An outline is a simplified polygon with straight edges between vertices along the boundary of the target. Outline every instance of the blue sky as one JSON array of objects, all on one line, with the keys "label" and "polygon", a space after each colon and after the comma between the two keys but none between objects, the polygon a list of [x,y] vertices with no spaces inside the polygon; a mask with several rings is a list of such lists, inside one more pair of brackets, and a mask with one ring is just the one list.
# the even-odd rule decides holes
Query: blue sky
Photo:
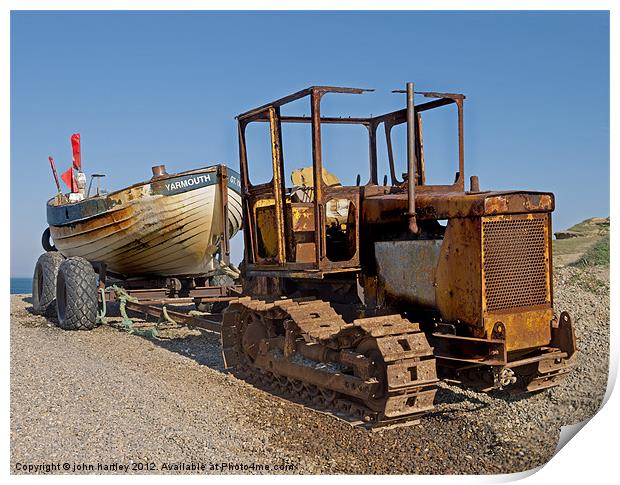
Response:
[{"label": "blue sky", "polygon": [[[109,190],[150,178],[150,166],[165,162],[170,173],[220,162],[239,168],[235,114],[311,85],[323,84],[375,88],[376,92],[357,96],[335,96],[324,99],[325,115],[375,115],[405,106],[403,97],[390,92],[413,80],[417,89],[465,93],[465,175],[478,174],[482,189],[525,189],[553,191],[556,195],[555,229],[563,229],[587,217],[609,215],[609,18],[606,12],[316,12],[312,13],[106,12],[13,12],[11,18],[11,275],[30,276],[41,249],[40,236],[45,227],[45,201],[56,192],[46,156],[53,155],[60,169],[67,169],[71,160],[70,134],[78,130],[82,137],[84,170],[106,174]],[[326,166],[350,184],[358,173],[367,178],[367,141],[359,128],[330,127],[324,134]],[[456,165],[454,112],[447,111],[424,123],[426,162],[438,180],[451,180]],[[288,168],[305,165],[309,155],[307,131],[302,126],[285,130],[285,157]],[[258,160],[264,159],[266,140],[258,128],[250,134],[249,151]],[[241,236],[233,240],[234,260],[241,258]],[[309,114],[309,106],[298,103],[290,114]],[[404,164],[403,150],[396,159]]]}]

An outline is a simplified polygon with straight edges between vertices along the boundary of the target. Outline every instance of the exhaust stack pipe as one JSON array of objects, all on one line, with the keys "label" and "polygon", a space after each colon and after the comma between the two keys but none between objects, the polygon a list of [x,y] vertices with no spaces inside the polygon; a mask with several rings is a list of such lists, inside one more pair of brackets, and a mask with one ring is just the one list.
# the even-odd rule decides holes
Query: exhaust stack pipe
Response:
[{"label": "exhaust stack pipe", "polygon": [[154,178],[160,177],[166,175],[167,175],[166,167],[162,164],[163,165],[152,166],[153,179]]},{"label": "exhaust stack pipe", "polygon": [[407,215],[409,232],[413,234],[418,234],[419,230],[416,219],[415,196],[416,167],[415,144],[415,123],[416,119],[414,101],[414,83],[408,82],[406,86],[407,106],[407,170],[408,184],[408,210]]}]

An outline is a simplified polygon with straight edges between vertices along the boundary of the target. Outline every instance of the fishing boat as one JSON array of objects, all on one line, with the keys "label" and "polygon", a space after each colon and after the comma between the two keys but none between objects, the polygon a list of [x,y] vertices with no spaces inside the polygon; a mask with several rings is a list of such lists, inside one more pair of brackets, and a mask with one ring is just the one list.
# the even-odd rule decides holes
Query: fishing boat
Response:
[{"label": "fishing boat", "polygon": [[108,271],[127,276],[187,276],[204,275],[217,268],[216,255],[227,226],[229,239],[238,232],[242,223],[242,215],[239,174],[224,165],[215,165],[174,174],[167,174],[164,165],[153,167],[153,178],[107,194],[98,191],[93,195],[85,194],[82,200],[73,200],[61,193],[47,201],[47,218],[49,233],[57,250],[65,257],[79,256],[91,262],[104,263]]}]

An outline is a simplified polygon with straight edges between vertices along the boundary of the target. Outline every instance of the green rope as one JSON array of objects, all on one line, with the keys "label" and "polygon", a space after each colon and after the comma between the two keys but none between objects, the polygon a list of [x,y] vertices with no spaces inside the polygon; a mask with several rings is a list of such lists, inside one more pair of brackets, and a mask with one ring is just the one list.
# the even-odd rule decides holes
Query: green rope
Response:
[{"label": "green rope", "polygon": [[167,311],[167,307],[164,305],[162,308],[162,313],[157,323],[158,326],[163,323],[166,322],[178,326],[178,324],[175,320],[170,317]]},{"label": "green rope", "polygon": [[124,328],[128,333],[146,337],[149,338],[155,338],[157,335],[157,330],[154,328],[145,330],[134,327],[134,323],[128,315],[126,309],[126,302],[139,302],[136,298],[129,295],[125,289],[116,285],[114,285],[106,289],[113,291],[116,295],[119,301],[119,310],[122,318],[121,322]]},{"label": "green rope", "polygon": [[204,312],[196,310],[192,310],[188,312],[189,317],[190,316],[194,316],[199,317],[203,316],[212,315],[208,312]]}]

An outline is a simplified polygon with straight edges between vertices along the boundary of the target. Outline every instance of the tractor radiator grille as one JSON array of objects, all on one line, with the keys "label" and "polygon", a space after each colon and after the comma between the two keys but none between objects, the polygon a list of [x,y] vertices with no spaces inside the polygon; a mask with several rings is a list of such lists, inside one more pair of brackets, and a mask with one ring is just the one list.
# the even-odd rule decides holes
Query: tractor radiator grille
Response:
[{"label": "tractor radiator grille", "polygon": [[483,273],[487,311],[491,311],[544,304],[550,301],[548,283],[547,215],[540,215],[532,219],[516,216],[510,218],[498,217],[483,218],[482,226],[483,242]]}]

